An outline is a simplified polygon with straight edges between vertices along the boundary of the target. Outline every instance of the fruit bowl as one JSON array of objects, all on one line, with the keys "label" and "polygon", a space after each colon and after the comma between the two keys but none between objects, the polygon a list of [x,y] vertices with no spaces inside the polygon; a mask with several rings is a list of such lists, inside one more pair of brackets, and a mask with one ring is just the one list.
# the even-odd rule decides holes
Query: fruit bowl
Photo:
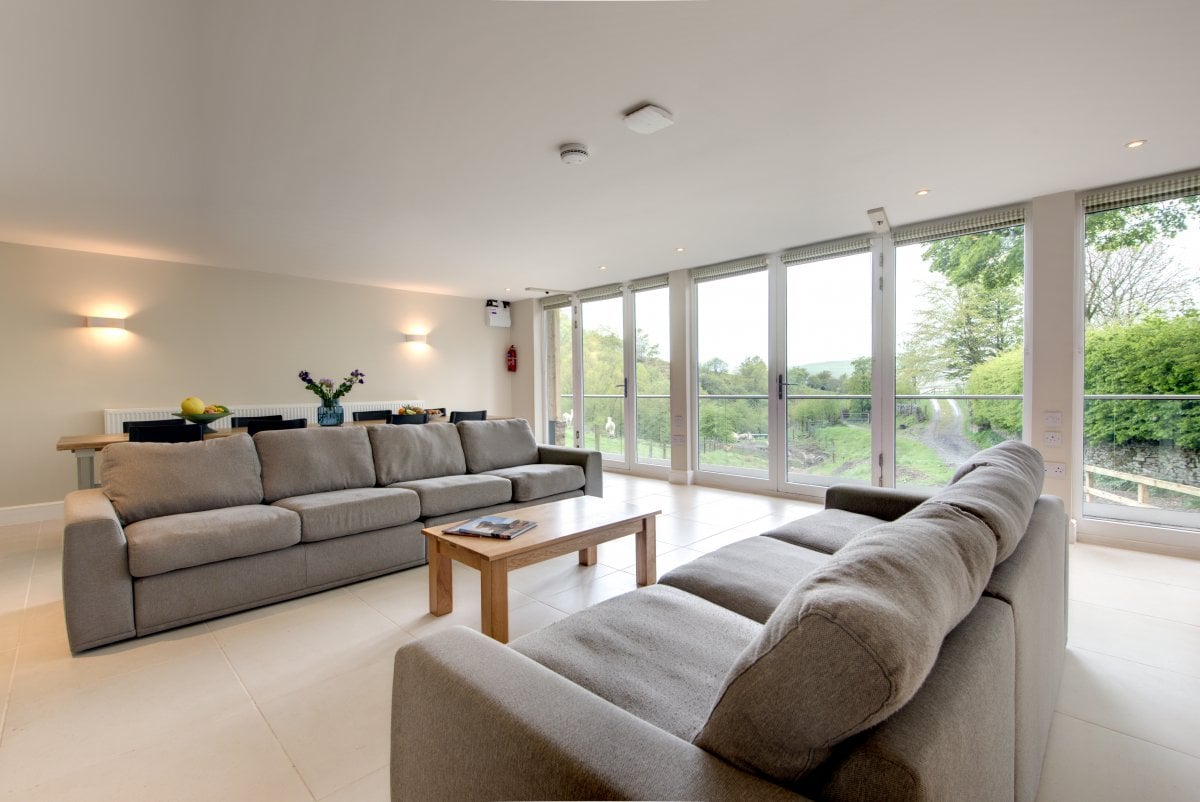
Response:
[{"label": "fruit bowl", "polygon": [[192,414],[179,412],[171,413],[172,415],[202,426],[207,433],[213,431],[206,425],[232,414],[228,411],[223,412],[205,413]]}]

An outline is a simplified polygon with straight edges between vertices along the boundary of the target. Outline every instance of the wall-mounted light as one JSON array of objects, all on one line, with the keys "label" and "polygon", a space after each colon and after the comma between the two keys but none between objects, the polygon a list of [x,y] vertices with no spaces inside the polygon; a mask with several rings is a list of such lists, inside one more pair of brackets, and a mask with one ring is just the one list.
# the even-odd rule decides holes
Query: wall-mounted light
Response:
[{"label": "wall-mounted light", "polygon": [[89,328],[124,329],[126,328],[125,318],[92,316],[85,317],[85,326]]},{"label": "wall-mounted light", "polygon": [[405,343],[427,344],[428,335],[421,333],[404,333],[403,337]]}]

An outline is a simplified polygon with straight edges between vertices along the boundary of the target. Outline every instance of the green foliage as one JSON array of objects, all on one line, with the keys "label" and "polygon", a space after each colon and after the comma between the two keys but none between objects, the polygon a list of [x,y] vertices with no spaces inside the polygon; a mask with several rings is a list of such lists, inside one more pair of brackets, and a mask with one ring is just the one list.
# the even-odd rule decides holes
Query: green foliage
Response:
[{"label": "green foliage", "polygon": [[[1153,317],[1131,325],[1114,324],[1087,332],[1085,352],[1085,394],[1200,394],[1200,313],[1191,310],[1173,318]],[[1091,401],[1085,410],[1084,431],[1089,442],[1105,441],[1120,444],[1132,441],[1171,442],[1184,449],[1200,449],[1200,405],[1194,401]]]},{"label": "green foliage", "polygon": [[[967,393],[973,395],[1021,395],[1023,387],[1023,349],[1017,348],[998,355],[974,368],[967,380],[966,387]],[[1001,400],[974,400],[969,402],[971,423],[977,428],[997,430],[1018,437],[1022,431],[1022,413],[1020,401]]]},{"label": "green foliage", "polygon": [[[919,386],[919,380],[926,382],[937,376],[945,376],[955,380],[964,380],[976,366],[1021,343],[1023,334],[1023,300],[1015,286],[1001,286],[989,289],[973,284],[960,286],[933,287],[925,295],[927,306],[921,310],[914,339],[921,345],[913,349],[916,358],[906,365],[902,359],[902,377]],[[911,372],[904,376],[904,368]]]}]

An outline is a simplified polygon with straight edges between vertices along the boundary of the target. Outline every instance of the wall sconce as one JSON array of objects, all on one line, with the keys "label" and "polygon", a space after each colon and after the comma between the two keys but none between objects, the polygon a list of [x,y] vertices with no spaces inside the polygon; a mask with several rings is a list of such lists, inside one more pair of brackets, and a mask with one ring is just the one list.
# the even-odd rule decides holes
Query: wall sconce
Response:
[{"label": "wall sconce", "polygon": [[404,333],[404,342],[406,343],[427,344],[428,334],[408,333]]},{"label": "wall sconce", "polygon": [[88,316],[85,319],[85,326],[89,328],[126,329],[126,322],[124,318],[110,317]]}]

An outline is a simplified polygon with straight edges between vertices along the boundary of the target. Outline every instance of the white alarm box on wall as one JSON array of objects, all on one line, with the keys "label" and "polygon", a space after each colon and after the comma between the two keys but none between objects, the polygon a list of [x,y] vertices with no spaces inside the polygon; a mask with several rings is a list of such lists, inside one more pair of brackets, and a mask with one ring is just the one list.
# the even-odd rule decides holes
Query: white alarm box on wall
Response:
[{"label": "white alarm box on wall", "polygon": [[487,299],[485,309],[486,325],[493,327],[511,327],[511,322],[510,305],[508,301],[502,301],[491,299]]}]

